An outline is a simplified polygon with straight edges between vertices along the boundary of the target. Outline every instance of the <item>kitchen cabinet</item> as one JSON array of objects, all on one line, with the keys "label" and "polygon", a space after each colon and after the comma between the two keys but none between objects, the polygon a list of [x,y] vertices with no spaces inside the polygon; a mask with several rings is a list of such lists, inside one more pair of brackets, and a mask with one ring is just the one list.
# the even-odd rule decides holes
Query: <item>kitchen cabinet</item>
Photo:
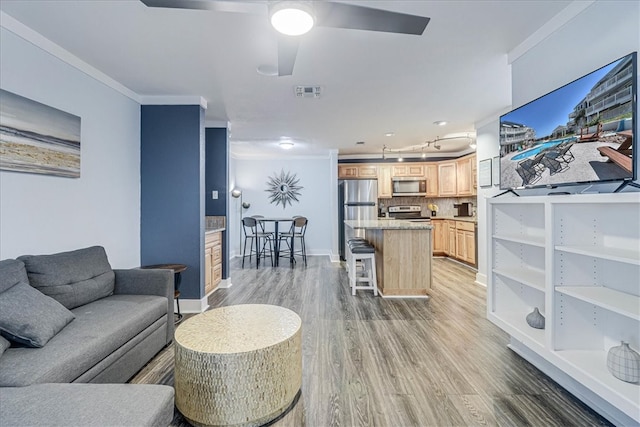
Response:
[{"label": "kitchen cabinet", "polygon": [[426,197],[438,197],[438,181],[439,183],[438,174],[438,164],[426,164],[424,167],[424,177],[426,181],[427,191]]},{"label": "kitchen cabinet", "polygon": [[445,220],[431,219],[431,225],[433,226],[432,235],[432,239],[433,255],[445,255]]},{"label": "kitchen cabinet", "polygon": [[424,165],[419,163],[407,163],[402,165],[393,165],[392,174],[393,177],[424,177]]},{"label": "kitchen cabinet", "polygon": [[376,165],[362,165],[358,166],[358,178],[363,178],[376,179],[377,177],[377,169]]},{"label": "kitchen cabinet", "polygon": [[205,236],[205,295],[207,295],[217,288],[222,279],[222,245],[221,232],[208,232]]},{"label": "kitchen cabinet", "polygon": [[378,193],[378,198],[392,198],[392,176],[391,165],[377,165]]},{"label": "kitchen cabinet", "polygon": [[403,164],[382,163],[344,164],[338,164],[338,179],[378,179],[378,198],[392,198],[392,185],[391,178],[396,177],[414,177],[426,179],[426,197],[462,197],[476,195],[477,189],[476,155],[472,154],[456,160],[433,162],[407,162]]},{"label": "kitchen cabinet", "polygon": [[447,221],[447,237],[446,235],[447,240],[446,253],[449,256],[454,256],[455,258],[456,252],[456,232],[455,221]]},{"label": "kitchen cabinet", "polygon": [[338,165],[338,178],[342,179],[357,178],[358,176],[358,166],[356,165]]},{"label": "kitchen cabinet", "polygon": [[338,179],[352,179],[356,178],[369,179],[377,179],[377,169],[376,165],[372,164],[339,164],[338,167]]},{"label": "kitchen cabinet", "polygon": [[475,265],[476,260],[475,251],[475,226],[473,222],[455,221],[455,243],[456,247],[455,252],[455,258],[464,262]]},{"label": "kitchen cabinet", "polygon": [[456,192],[457,196],[469,196],[473,195],[473,187],[472,166],[475,162],[475,156],[468,156],[470,157],[465,157],[456,161]]},{"label": "kitchen cabinet", "polygon": [[438,195],[441,197],[455,197],[457,194],[457,178],[456,180],[457,166],[455,161],[453,162],[443,162],[438,164],[438,176],[439,180],[438,185]]},{"label": "kitchen cabinet", "polygon": [[[637,349],[640,344],[640,288],[637,284],[640,276],[640,198],[637,193],[538,196],[515,198],[487,199],[487,262],[488,267],[487,318],[511,336],[510,347],[518,354],[528,354],[527,359],[543,371],[556,372],[559,384],[579,395],[592,395],[596,411],[608,414],[607,418],[615,425],[637,425],[640,421],[640,403],[637,385],[618,380],[609,373],[606,362],[608,351],[622,341],[630,342]],[[525,319],[535,306],[546,318],[544,330],[530,327]]]}]

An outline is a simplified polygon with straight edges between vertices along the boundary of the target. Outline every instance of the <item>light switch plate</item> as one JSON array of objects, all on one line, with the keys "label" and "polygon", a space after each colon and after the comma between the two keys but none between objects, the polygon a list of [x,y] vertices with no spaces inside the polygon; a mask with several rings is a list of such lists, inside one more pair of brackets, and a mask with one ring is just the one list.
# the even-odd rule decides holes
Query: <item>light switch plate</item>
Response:
[{"label": "light switch plate", "polygon": [[217,198],[218,200],[218,191],[214,190],[213,192],[212,190],[212,199],[216,200]]}]

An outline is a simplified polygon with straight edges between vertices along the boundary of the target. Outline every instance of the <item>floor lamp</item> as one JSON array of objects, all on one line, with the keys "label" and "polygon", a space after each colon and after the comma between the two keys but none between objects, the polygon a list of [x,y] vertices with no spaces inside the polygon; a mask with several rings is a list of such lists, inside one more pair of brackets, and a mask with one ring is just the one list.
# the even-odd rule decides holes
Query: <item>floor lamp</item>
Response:
[{"label": "floor lamp", "polygon": [[236,188],[231,191],[231,193],[232,197],[238,199],[236,198],[240,198],[239,219],[239,246],[238,250],[240,251],[242,247],[242,210],[243,206],[242,195],[242,191]]}]

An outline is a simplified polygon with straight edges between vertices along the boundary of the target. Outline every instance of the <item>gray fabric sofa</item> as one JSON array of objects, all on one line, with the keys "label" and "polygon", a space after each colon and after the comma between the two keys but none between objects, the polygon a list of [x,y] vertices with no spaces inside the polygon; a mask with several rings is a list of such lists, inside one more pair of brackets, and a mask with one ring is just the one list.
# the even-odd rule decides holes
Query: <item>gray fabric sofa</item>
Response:
[{"label": "gray fabric sofa", "polygon": [[[0,351],[0,408],[0,425],[100,424],[105,425],[168,425],[173,415],[173,388],[159,385],[105,384],[126,382],[173,339],[173,274],[168,270],[112,270],[103,247],[96,246],[75,251],[50,255],[22,256],[15,260],[0,260]],[[40,409],[35,411],[27,410],[33,404]]]}]

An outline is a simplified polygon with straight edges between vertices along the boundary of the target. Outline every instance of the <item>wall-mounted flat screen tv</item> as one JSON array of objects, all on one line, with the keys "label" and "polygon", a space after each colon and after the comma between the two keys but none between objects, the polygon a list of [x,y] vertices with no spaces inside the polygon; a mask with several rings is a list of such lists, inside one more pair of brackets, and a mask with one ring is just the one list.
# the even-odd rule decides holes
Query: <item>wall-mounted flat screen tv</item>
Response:
[{"label": "wall-mounted flat screen tv", "polygon": [[613,62],[508,113],[500,117],[500,188],[505,189],[547,187],[615,181],[636,180],[637,176],[633,155],[636,143],[635,133],[637,114],[637,57],[635,52]]}]

